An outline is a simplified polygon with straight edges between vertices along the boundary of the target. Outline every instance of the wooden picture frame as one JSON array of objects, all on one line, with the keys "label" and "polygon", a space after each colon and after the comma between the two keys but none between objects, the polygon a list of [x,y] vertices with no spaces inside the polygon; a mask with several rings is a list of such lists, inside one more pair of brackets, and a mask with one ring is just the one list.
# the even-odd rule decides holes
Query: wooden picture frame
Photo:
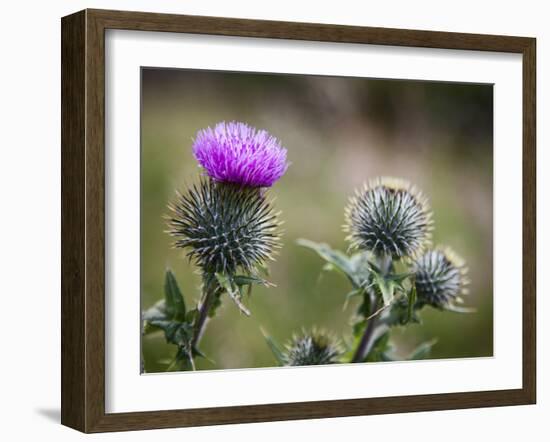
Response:
[{"label": "wooden picture frame", "polygon": [[[99,432],[332,417],[527,404],[535,404],[536,396],[536,174],[535,128],[536,100],[535,62],[536,42],[534,38],[315,24],[98,10],[85,10],[62,18],[62,365],[62,424],[86,432]],[[105,29],[152,31],[315,41],[516,53],[522,55],[523,77],[523,382],[519,389],[324,401],[109,414],[105,412],[105,87]]]}]

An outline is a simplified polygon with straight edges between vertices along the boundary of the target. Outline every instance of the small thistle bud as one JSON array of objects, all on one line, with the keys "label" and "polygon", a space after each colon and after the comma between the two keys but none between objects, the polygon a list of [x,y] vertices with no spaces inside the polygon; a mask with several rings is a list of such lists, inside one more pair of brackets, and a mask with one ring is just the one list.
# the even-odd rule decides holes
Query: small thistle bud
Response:
[{"label": "small thistle bud", "polygon": [[418,303],[421,305],[430,305],[434,307],[442,309],[451,305],[455,302],[460,300],[460,295],[467,295],[467,288],[468,280],[466,276],[467,272],[467,268],[464,261],[451,248],[436,248],[438,249],[428,251],[417,260],[413,266]]},{"label": "small thistle bud", "polygon": [[323,331],[314,330],[309,333],[304,331],[301,335],[295,335],[291,341],[285,346],[286,350],[284,354],[285,365],[292,366],[323,365],[337,363],[338,357],[342,355],[343,351],[338,340],[331,335]]},{"label": "small thistle bud", "polygon": [[346,209],[346,222],[344,229],[348,234],[347,240],[357,249],[371,252],[378,256],[389,256],[393,258],[414,257],[424,248],[429,241],[432,228],[432,215],[425,197],[414,187],[404,180],[389,178],[378,178],[366,184],[352,197]]},{"label": "small thistle bud", "polygon": [[216,181],[234,183],[250,187],[269,187],[284,175],[288,166],[286,159],[287,152],[277,139],[264,130],[258,130],[244,123],[238,122],[220,122],[213,129],[209,128],[198,131],[192,150],[195,157],[208,176]]},{"label": "small thistle bud", "polygon": [[257,265],[271,259],[275,249],[279,248],[279,236],[278,228],[280,224],[270,202],[266,198],[264,192],[257,188],[243,187],[227,183],[219,183],[209,180],[202,180],[199,184],[191,187],[185,195],[178,194],[176,201],[168,206],[171,212],[168,218],[169,232],[176,240],[175,247],[189,250],[186,255],[207,273],[235,274],[238,268],[248,274]]}]

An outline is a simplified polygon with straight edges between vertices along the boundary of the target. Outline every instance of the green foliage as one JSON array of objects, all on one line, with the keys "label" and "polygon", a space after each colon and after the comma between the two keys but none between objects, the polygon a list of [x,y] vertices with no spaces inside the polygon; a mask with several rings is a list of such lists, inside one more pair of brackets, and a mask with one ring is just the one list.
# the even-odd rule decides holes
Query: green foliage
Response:
[{"label": "green foliage", "polygon": [[237,286],[237,285],[234,279],[229,276],[220,273],[216,273],[215,275],[219,284],[227,293],[242,313],[243,313],[247,316],[250,316],[250,311],[246,308],[242,302],[242,294],[239,288],[243,286]]},{"label": "green foliage", "polygon": [[198,306],[187,311],[184,298],[176,280],[171,270],[167,270],[165,275],[164,292],[164,298],[142,313],[143,334],[147,335],[155,331],[163,331],[167,343],[177,346],[176,355],[168,366],[167,371],[194,369],[194,358],[199,357],[206,357],[197,347],[198,342],[207,318],[213,318],[218,308],[221,304],[221,294],[227,293],[239,310],[247,316],[251,313],[243,303],[245,292],[249,297],[253,285],[271,286],[272,284],[257,275],[231,275],[220,273],[215,273],[213,278],[205,276],[204,281],[203,296]]},{"label": "green foliage", "polygon": [[407,314],[406,323],[410,322],[413,318],[414,307],[416,303],[417,299],[416,285],[413,283],[410,294],[408,298],[408,303]]},{"label": "green foliage", "polygon": [[364,254],[359,254],[348,256],[341,251],[332,249],[328,244],[322,243],[318,243],[304,239],[297,240],[298,245],[308,248],[314,251],[331,266],[325,268],[329,270],[337,270],[347,277],[355,288],[364,288],[368,285],[369,275],[369,267],[366,262]]},{"label": "green foliage", "polygon": [[432,339],[422,343],[415,348],[406,359],[410,360],[419,360],[428,358],[434,345],[437,343],[438,339]]},{"label": "green foliage", "polygon": [[176,281],[171,271],[167,270],[165,277],[165,282],[164,299],[159,301],[142,315],[145,334],[159,329],[164,331],[167,342],[179,345],[183,345],[185,341],[186,329],[186,323],[185,319],[186,313],[184,300]]},{"label": "green foliage", "polygon": [[[400,359],[398,350],[392,342],[392,330],[396,327],[406,327],[421,323],[420,312],[427,305],[443,310],[465,312],[470,310],[458,305],[462,302],[461,294],[466,294],[466,268],[449,249],[429,251],[417,258],[403,257],[403,253],[385,253],[386,249],[408,232],[397,218],[406,217],[409,212],[396,204],[415,205],[411,194],[396,194],[388,187],[384,191],[391,204],[381,206],[384,225],[392,235],[398,235],[380,249],[375,241],[371,247],[358,248],[359,252],[347,253],[331,248],[328,244],[299,239],[299,245],[313,251],[324,261],[323,270],[336,272],[345,277],[351,286],[349,292],[342,298],[344,309],[352,302],[356,304],[356,311],[351,321],[351,334],[344,349],[336,337],[329,333],[315,329],[294,335],[283,347],[262,330],[266,342],[279,366],[296,366],[341,363],[382,362]],[[195,308],[187,309],[184,297],[172,272],[167,269],[164,284],[164,298],[143,313],[143,335],[156,330],[163,331],[167,343],[176,346],[176,354],[166,370],[184,370],[195,369],[195,357],[206,357],[197,347],[208,319],[215,316],[225,293],[246,317],[252,314],[245,304],[254,285],[273,286],[258,273],[269,274],[263,263],[274,243],[264,244],[255,240],[254,247],[258,247],[256,259],[245,254],[240,240],[253,238],[247,227],[269,224],[269,229],[275,229],[276,221],[262,195],[254,191],[238,194],[232,187],[219,187],[211,183],[203,183],[179,202],[180,206],[174,209],[181,219],[172,218],[171,222],[178,235],[183,235],[178,244],[192,249],[190,253],[201,269],[203,280],[202,296]],[[427,359],[436,340],[432,339],[421,344],[404,359]],[[251,214],[246,226],[240,224],[246,211],[255,207],[260,213]],[[362,226],[363,239],[368,242],[375,233],[366,231],[367,223]],[[205,215],[224,225],[203,225]],[[419,248],[419,239],[415,236],[409,246]],[[188,223],[192,210],[196,218],[192,227]],[[361,210],[372,210],[368,203],[362,202]],[[420,221],[423,227],[430,227],[427,218]],[[265,238],[277,239],[265,230]],[[236,231],[246,236],[236,238]],[[232,221],[228,226],[221,218]],[[206,233],[208,238],[199,238]]]},{"label": "green foliage", "polygon": [[286,360],[285,359],[284,351],[280,345],[269,335],[261,328],[261,331],[267,344],[273,355],[278,365],[281,366],[285,365]]},{"label": "green foliage", "polygon": [[371,350],[368,354],[364,361],[365,362],[381,362],[395,360],[391,355],[393,348],[390,342],[390,333],[386,332],[375,341]]},{"label": "green foliage", "polygon": [[[367,251],[348,255],[338,250],[334,250],[328,244],[299,239],[298,244],[314,251],[326,262],[322,269],[329,271],[333,270],[345,275],[353,288],[344,296],[344,310],[352,299],[361,299],[352,322],[352,339],[347,351],[341,358],[341,362],[375,362],[395,360],[391,343],[391,328],[421,323],[419,312],[427,303],[419,301],[416,280],[416,264],[386,255],[376,256]],[[419,359],[427,356],[436,340],[432,340],[419,346],[408,358]],[[444,309],[464,312],[468,310],[453,303],[446,303]],[[397,272],[396,267],[405,267],[405,271]],[[444,286],[445,290],[450,290],[448,286]]]},{"label": "green foliage", "polygon": [[192,344],[194,315],[194,311],[186,312],[185,302],[176,280],[171,270],[167,270],[165,275],[164,294],[164,299],[159,301],[153,306],[147,310],[142,315],[144,335],[155,330],[162,330],[165,336],[166,342],[177,346],[177,353],[174,361],[169,368],[182,365],[183,361],[189,361],[192,357]]},{"label": "green foliage", "polygon": [[166,309],[167,313],[171,315],[175,320],[180,321],[184,321],[186,313],[186,308],[184,299],[176,280],[172,272],[168,270],[165,276],[165,285],[164,292],[165,290]]}]

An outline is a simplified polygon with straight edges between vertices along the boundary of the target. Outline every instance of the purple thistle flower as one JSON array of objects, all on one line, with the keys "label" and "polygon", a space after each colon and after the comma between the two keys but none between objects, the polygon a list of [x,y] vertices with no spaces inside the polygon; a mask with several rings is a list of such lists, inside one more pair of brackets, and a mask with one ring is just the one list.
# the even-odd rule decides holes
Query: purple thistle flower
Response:
[{"label": "purple thistle flower", "polygon": [[244,123],[238,122],[220,122],[213,129],[209,127],[198,132],[193,145],[193,154],[201,166],[211,178],[219,182],[228,182],[235,183],[250,187],[270,187],[286,172],[288,165],[286,160],[287,152],[277,139],[264,130],[258,130]]}]

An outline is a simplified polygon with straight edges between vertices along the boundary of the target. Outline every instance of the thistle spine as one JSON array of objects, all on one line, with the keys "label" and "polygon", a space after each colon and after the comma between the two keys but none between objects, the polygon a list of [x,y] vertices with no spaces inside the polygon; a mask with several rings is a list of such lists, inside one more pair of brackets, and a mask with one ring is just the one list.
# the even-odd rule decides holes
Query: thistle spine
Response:
[{"label": "thistle spine", "polygon": [[352,248],[371,252],[378,256],[390,256],[394,258],[416,257],[429,243],[433,226],[432,215],[427,200],[421,192],[405,180],[385,177],[381,177],[368,182],[351,198],[345,210],[346,220],[344,231],[348,233],[347,239],[350,243]]},{"label": "thistle spine", "polygon": [[322,330],[314,329],[309,332],[304,330],[300,335],[294,335],[291,341],[285,346],[286,350],[284,354],[285,365],[292,366],[323,365],[337,363],[339,358],[343,352],[339,341],[331,334]]},{"label": "thistle spine", "polygon": [[413,268],[415,275],[415,283],[419,304],[431,305],[436,308],[443,309],[461,301],[461,296],[468,293],[467,285],[470,283],[467,277],[468,270],[463,259],[450,248],[441,246],[433,250],[429,250],[416,261]]},{"label": "thistle spine", "polygon": [[273,259],[273,255],[280,246],[280,221],[265,193],[259,189],[243,187],[228,183],[219,183],[204,178],[200,183],[190,188],[186,194],[178,194],[176,201],[169,206],[170,212],[168,219],[169,234],[175,238],[174,246],[186,250],[187,256],[195,262],[205,273],[221,273],[233,276],[240,270],[246,273],[252,273],[256,266]]}]

